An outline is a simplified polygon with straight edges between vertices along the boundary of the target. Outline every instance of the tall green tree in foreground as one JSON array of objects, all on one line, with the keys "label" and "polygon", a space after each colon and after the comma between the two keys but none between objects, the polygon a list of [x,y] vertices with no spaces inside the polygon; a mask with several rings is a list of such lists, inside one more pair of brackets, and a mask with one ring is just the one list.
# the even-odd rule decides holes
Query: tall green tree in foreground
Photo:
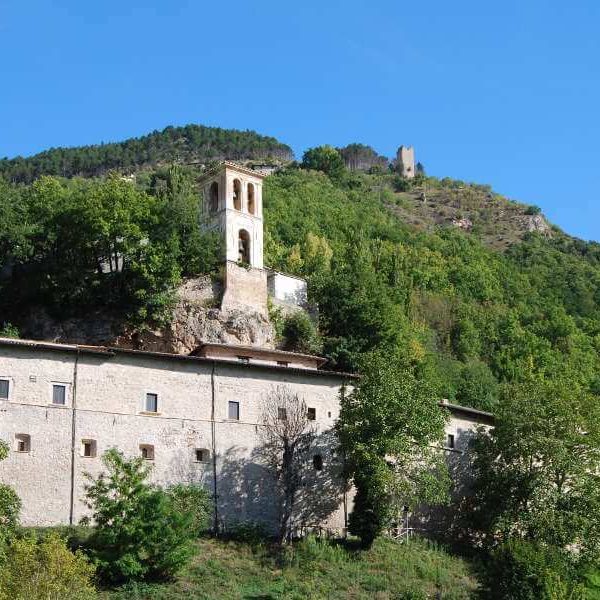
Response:
[{"label": "tall green tree in foreground", "polygon": [[446,416],[439,406],[435,394],[425,381],[418,381],[411,368],[401,357],[382,353],[370,355],[364,362],[360,379],[350,394],[342,394],[338,433],[347,463],[348,474],[353,480],[356,490],[354,509],[350,517],[350,532],[360,537],[365,546],[370,545],[378,535],[396,519],[404,506],[414,507],[422,503],[433,504],[445,502],[450,485],[450,481],[443,455],[435,446],[442,438]]},{"label": "tall green tree in foreground", "polygon": [[146,482],[151,471],[142,458],[126,459],[121,452],[113,448],[104,454],[103,461],[106,471],[87,486],[87,503],[92,511],[92,519],[95,529],[91,539],[92,555],[100,573],[106,580],[115,582],[128,580],[167,579],[176,574],[190,556],[190,542],[192,535],[191,516],[180,513],[168,493]]},{"label": "tall green tree in foreground", "polygon": [[473,494],[464,507],[464,521],[475,530],[470,532],[479,539],[483,535],[490,543],[515,538],[533,540],[563,549],[578,547],[581,557],[595,562],[600,559],[600,424],[600,407],[597,397],[586,392],[567,380],[549,381],[533,378],[527,382],[506,387],[496,412],[497,422],[495,428],[479,436],[473,447],[473,471],[475,479]]}]

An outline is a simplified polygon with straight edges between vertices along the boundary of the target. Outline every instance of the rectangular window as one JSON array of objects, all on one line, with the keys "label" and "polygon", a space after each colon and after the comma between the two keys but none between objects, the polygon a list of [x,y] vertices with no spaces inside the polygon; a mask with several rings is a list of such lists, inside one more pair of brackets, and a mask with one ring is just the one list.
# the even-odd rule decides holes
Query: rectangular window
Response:
[{"label": "rectangular window", "polygon": [[87,457],[91,458],[96,457],[97,452],[96,449],[97,445],[95,440],[88,439],[84,439],[81,443],[81,454],[83,457]]},{"label": "rectangular window", "polygon": [[25,453],[30,452],[31,448],[31,439],[30,435],[26,434],[15,434],[15,448],[16,452]]},{"label": "rectangular window", "polygon": [[278,419],[281,420],[287,420],[287,411],[285,407],[278,407]]},{"label": "rectangular window", "polygon": [[307,410],[307,417],[309,421],[313,421],[316,420],[316,409],[314,408],[310,408],[310,406]]},{"label": "rectangular window", "polygon": [[145,412],[150,412],[154,413],[158,412],[158,394],[154,393],[147,393],[145,403]]},{"label": "rectangular window", "polygon": [[228,404],[228,418],[231,420],[239,420],[240,416],[240,413],[239,402],[233,401],[229,401]]},{"label": "rectangular window", "polygon": [[140,446],[140,451],[141,457],[145,460],[154,460],[155,456],[154,450],[154,446],[152,445],[147,444],[143,444],[141,445]]},{"label": "rectangular window", "polygon": [[10,382],[8,379],[0,379],[0,400],[8,400],[9,396]]},{"label": "rectangular window", "polygon": [[455,437],[453,434],[449,434],[447,435],[446,446],[447,448],[454,449],[455,447]]},{"label": "rectangular window", "polygon": [[65,405],[66,401],[66,385],[60,384],[52,384],[52,404],[59,405]]},{"label": "rectangular window", "polygon": [[197,449],[195,450],[196,462],[209,462],[210,454],[209,450],[207,449]]}]

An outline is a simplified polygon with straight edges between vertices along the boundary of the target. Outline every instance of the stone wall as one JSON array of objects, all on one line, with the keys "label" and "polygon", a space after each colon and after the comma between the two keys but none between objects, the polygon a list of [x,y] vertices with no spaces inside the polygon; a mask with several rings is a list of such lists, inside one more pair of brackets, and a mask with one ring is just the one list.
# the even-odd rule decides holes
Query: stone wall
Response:
[{"label": "stone wall", "polygon": [[[302,515],[307,523],[339,529],[344,528],[343,486],[337,457],[332,454],[332,428],[339,412],[338,395],[342,378],[313,371],[230,364],[210,360],[118,352],[114,356],[40,349],[2,346],[0,350],[0,372],[11,379],[11,394],[8,401],[0,401],[0,437],[10,444],[12,451],[0,465],[0,480],[14,486],[23,501],[22,521],[27,525],[51,525],[78,521],[87,513],[83,501],[86,472],[96,475],[102,470],[100,455],[111,447],[117,447],[129,456],[140,456],[140,444],[154,445],[152,480],[162,486],[178,482],[203,484],[213,493],[213,452],[216,458],[218,520],[222,524],[247,519],[260,520],[273,527],[276,515],[273,481],[262,464],[260,426],[263,397],[276,385],[285,385],[304,398],[308,406],[316,409],[318,441],[324,460],[324,470],[309,475],[309,483],[301,498]],[[53,381],[64,382],[69,388],[65,407],[52,405],[51,385]],[[23,453],[15,452],[15,435],[19,433],[31,435],[31,450]],[[143,403],[147,392],[158,394],[158,414],[145,414]],[[240,403],[240,421],[228,420],[228,404],[230,400]],[[96,457],[83,457],[82,439],[96,442]],[[211,459],[207,462],[196,462],[195,449],[209,449]],[[71,484],[73,488],[73,513],[71,517]],[[75,478],[71,482],[72,458]]]},{"label": "stone wall", "polygon": [[400,146],[397,152],[397,166],[400,173],[403,177],[410,178],[415,178],[415,157],[414,148],[411,146]]},{"label": "stone wall", "polygon": [[225,266],[225,290],[220,308],[225,312],[232,310],[250,310],[265,316],[267,315],[267,275],[266,270],[241,266],[234,262],[228,261]]}]

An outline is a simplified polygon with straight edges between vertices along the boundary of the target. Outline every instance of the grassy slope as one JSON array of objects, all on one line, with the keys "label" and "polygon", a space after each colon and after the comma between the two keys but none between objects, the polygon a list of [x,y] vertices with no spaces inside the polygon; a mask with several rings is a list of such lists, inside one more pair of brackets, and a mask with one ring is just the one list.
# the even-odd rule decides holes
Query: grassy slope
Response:
[{"label": "grassy slope", "polygon": [[190,598],[223,600],[246,599],[357,599],[427,598],[440,591],[446,600],[472,598],[478,585],[464,562],[423,541],[414,541],[407,545],[384,539],[378,540],[370,551],[354,551],[345,547],[310,539],[300,543],[287,557],[283,565],[262,547],[253,547],[242,543],[203,539],[198,542],[196,555],[189,566],[177,581],[170,584],[133,586],[103,594],[104,600],[182,600]]}]

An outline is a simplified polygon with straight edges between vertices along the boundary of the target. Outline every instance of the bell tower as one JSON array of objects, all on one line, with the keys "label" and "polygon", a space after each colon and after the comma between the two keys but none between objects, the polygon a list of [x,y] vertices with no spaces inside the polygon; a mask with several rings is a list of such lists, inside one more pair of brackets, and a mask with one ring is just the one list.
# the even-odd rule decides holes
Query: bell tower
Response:
[{"label": "bell tower", "polygon": [[203,198],[202,202],[203,226],[208,229],[219,229],[224,240],[224,291],[221,308],[225,311],[235,309],[250,310],[267,315],[267,278],[263,262],[263,218],[262,191],[264,175],[231,162],[225,161],[204,175],[202,182]]}]

